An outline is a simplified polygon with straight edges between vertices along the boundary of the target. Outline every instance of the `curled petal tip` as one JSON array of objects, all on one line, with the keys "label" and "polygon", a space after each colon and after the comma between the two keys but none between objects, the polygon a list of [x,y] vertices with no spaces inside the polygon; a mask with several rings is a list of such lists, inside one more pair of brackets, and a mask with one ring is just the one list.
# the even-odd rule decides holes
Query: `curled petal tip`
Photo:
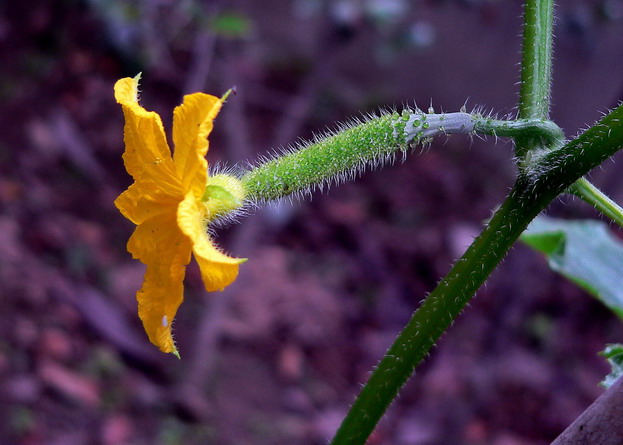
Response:
[{"label": "curled petal tip", "polygon": [[220,100],[223,102],[232,94],[236,95],[237,93],[237,87],[234,85],[222,96]]}]

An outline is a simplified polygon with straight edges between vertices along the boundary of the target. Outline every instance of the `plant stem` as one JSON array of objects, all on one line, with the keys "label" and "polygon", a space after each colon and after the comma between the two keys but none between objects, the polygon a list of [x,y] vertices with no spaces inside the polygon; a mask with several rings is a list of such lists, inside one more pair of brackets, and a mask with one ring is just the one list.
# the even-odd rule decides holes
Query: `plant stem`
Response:
[{"label": "plant stem", "polygon": [[553,0],[528,0],[525,5],[521,73],[521,81],[519,105],[519,118],[535,118],[548,119],[549,113],[553,28]]},{"label": "plant stem", "polygon": [[[519,107],[519,117],[525,119],[535,118],[548,119],[549,113],[552,56],[553,24],[553,0],[526,1],[524,17],[524,28],[522,54],[522,65]],[[623,221],[623,214],[620,207],[585,179],[581,178],[570,188],[570,192],[581,198],[620,225]],[[539,140],[528,134],[516,139],[516,154],[519,159],[524,158],[528,152],[542,145]]]},{"label": "plant stem", "polygon": [[[294,149],[272,159],[267,160],[243,175],[241,179],[244,187],[247,199],[256,202],[264,202],[280,198],[293,193],[308,191],[316,187],[321,188],[330,182],[340,182],[349,177],[354,177],[368,165],[380,164],[395,152],[407,148],[403,132],[396,132],[396,125],[404,127],[406,124],[398,113],[394,115],[386,115],[375,117],[357,125],[345,126],[339,132],[316,138],[312,143],[305,143]],[[408,112],[404,121],[410,116]]]},{"label": "plant stem", "polygon": [[461,311],[494,268],[502,259],[517,238],[540,209],[533,206],[529,209],[521,210],[526,204],[517,193],[512,192],[496,213],[488,225],[446,276],[426,299],[413,315],[410,321],[387,352],[358,396],[332,442],[333,445],[355,445],[364,444],[378,421],[404,384],[438,339]]},{"label": "plant stem", "polygon": [[[532,219],[558,195],[588,171],[623,146],[623,105],[616,110],[575,140],[559,148],[553,146],[551,151],[539,154],[522,166],[518,179],[506,200],[494,215],[489,224],[452,268],[448,274],[425,300],[374,371],[347,415],[333,440],[332,445],[363,445],[402,386],[441,335],[470,300],[480,286],[505,255]],[[549,96],[553,11],[553,0],[528,0],[526,4],[522,65],[522,81],[520,95],[520,118],[547,119],[549,112]],[[516,137],[516,154],[521,160],[531,150],[548,148],[539,139],[532,136]]]},{"label": "plant stem", "polygon": [[[519,117],[525,119],[538,118],[547,119],[549,114],[553,28],[553,0],[526,2],[522,55],[522,64],[520,98],[519,105]],[[570,192],[592,205],[605,215],[609,217],[618,224],[623,226],[623,214],[622,209],[602,192],[582,177],[577,183],[570,187]],[[529,134],[516,138],[516,155],[521,159],[530,151],[542,145],[539,140]]]},{"label": "plant stem", "polygon": [[552,121],[541,119],[530,118],[511,121],[486,118],[482,118],[475,122],[474,132],[499,137],[524,138],[530,138],[543,146],[549,146],[562,145],[564,138],[564,134],[560,128]]},{"label": "plant stem", "polygon": [[532,219],[548,205],[550,201],[570,186],[579,178],[623,147],[623,104],[582,135],[558,149],[553,150],[540,158],[534,166],[521,172],[509,195],[484,230],[417,310],[374,371],[347,415],[333,440],[331,445],[363,445],[378,421],[403,385],[434,344],[474,295],[476,291],[505,255]]},{"label": "plant stem", "polygon": [[577,196],[589,204],[593,205],[600,212],[611,219],[620,226],[623,227],[623,210],[620,206],[587,180],[584,178],[580,178],[567,190],[573,195]]},{"label": "plant stem", "polygon": [[[533,118],[548,119],[549,114],[552,55],[553,25],[553,0],[528,0],[525,5],[521,70],[521,82],[519,100],[519,118]],[[527,152],[539,145],[534,139],[528,137],[516,140],[516,154],[518,158],[523,158]]]},{"label": "plant stem", "polygon": [[565,137],[559,127],[553,122],[541,119],[499,120],[477,114],[470,114],[465,112],[430,114],[417,110],[404,109],[401,114],[382,115],[343,129],[338,133],[330,134],[311,143],[304,143],[297,149],[278,157],[267,160],[244,174],[241,179],[247,200],[254,202],[263,202],[281,198],[293,193],[319,188],[326,184],[356,177],[358,173],[370,167],[378,166],[398,152],[405,153],[408,147],[418,144],[426,144],[436,135],[465,134],[481,134],[505,137],[528,137],[545,145],[560,145]]}]

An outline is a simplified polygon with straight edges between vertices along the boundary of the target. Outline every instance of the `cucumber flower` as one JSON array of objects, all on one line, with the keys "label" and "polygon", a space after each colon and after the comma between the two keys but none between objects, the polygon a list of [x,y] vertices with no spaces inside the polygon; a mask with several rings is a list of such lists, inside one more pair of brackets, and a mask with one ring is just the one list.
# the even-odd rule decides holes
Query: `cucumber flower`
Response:
[{"label": "cucumber flower", "polygon": [[114,86],[115,99],[122,107],[125,119],[124,135],[125,149],[123,156],[124,165],[135,182],[115,200],[115,204],[122,214],[137,226],[126,247],[134,258],[146,264],[146,271],[142,287],[137,293],[138,313],[150,340],[164,352],[170,352],[179,357],[171,332],[172,323],[178,308],[183,300],[183,280],[192,252],[199,265],[205,288],[209,291],[221,290],[237,278],[239,264],[245,260],[227,256],[214,245],[207,233],[207,224],[218,215],[240,206],[245,192],[237,179],[226,175],[208,177],[206,156],[208,148],[207,138],[213,127],[213,122],[224,100],[202,93],[186,95],[181,106],[175,107],[173,122],[173,139],[175,150],[172,157],[160,117],[157,113],[147,111],[138,104],[138,85],[139,77],[121,79]]}]

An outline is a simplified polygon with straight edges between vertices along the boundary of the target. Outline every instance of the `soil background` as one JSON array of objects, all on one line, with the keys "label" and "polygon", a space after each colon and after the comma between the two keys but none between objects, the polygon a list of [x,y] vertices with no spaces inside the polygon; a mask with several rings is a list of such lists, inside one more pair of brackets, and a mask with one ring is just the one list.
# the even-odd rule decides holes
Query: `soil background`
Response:
[{"label": "soil background", "polygon": [[[464,104],[503,116],[516,114],[522,2],[496,0],[343,1],[301,0],[169,1],[1,1],[0,7],[0,445],[326,444],[364,381],[416,307],[460,255],[510,189],[515,173],[510,142],[454,136],[349,183],[262,208],[218,232],[218,244],[235,256],[248,258],[237,281],[223,292],[206,295],[196,265],[187,269],[186,298],[175,320],[175,333],[182,359],[160,353],[147,340],[136,314],[135,294],[145,268],[124,250],[134,226],[119,214],[112,202],[132,181],[123,168],[123,118],[111,92],[116,79],[143,72],[141,104],[160,113],[169,130],[172,111],[186,92],[203,91],[218,95],[237,86],[215,123],[207,161],[212,165],[244,167],[264,156],[367,113],[410,105],[455,112]],[[368,443],[372,445],[484,444],[507,445],[548,444],[603,391],[597,385],[609,369],[597,354],[606,343],[623,341],[622,321],[581,290],[549,270],[543,257],[518,244],[409,382]],[[557,9],[552,116],[570,138],[623,99],[623,4],[620,0],[562,1]],[[623,188],[616,158],[590,177],[617,201],[623,203]],[[589,206],[565,196],[550,206],[549,215],[567,218],[599,218]]]}]

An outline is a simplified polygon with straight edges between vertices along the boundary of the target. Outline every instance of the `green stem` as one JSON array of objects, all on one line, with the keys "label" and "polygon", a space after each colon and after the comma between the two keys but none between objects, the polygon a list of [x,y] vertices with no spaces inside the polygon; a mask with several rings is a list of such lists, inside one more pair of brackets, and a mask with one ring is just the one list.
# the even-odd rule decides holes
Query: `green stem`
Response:
[{"label": "green stem", "polygon": [[550,121],[539,119],[499,120],[477,114],[471,114],[463,112],[434,114],[427,114],[417,110],[406,109],[400,114],[382,115],[344,129],[340,132],[316,139],[313,143],[303,143],[298,149],[266,161],[244,174],[241,179],[247,200],[254,202],[263,202],[281,198],[291,194],[356,177],[359,172],[382,163],[397,152],[405,152],[408,147],[418,144],[426,144],[436,135],[465,134],[481,134],[508,137],[529,137],[547,146],[561,144],[564,136],[560,128]]},{"label": "green stem", "polygon": [[504,120],[498,120],[487,118],[482,118],[475,123],[474,131],[478,133],[496,136],[496,137],[529,138],[538,142],[540,146],[553,147],[562,145],[564,138],[564,134],[560,128],[554,122],[538,118],[532,118],[520,119],[512,121]]},{"label": "green stem", "polygon": [[570,193],[579,197],[589,204],[593,205],[596,209],[622,227],[623,227],[623,210],[620,206],[587,180],[585,178],[581,178],[568,189]]},{"label": "green stem", "polygon": [[519,118],[536,118],[547,119],[549,115],[553,27],[553,0],[531,0],[526,2],[524,16],[521,81],[519,107]]},{"label": "green stem", "polygon": [[413,315],[409,323],[399,335],[371,376],[348,413],[332,442],[333,445],[347,445],[364,444],[379,420],[400,389],[439,338],[463,309],[476,291],[495,267],[502,259],[517,238],[540,209],[533,207],[529,211],[520,211],[524,203],[517,193],[512,193],[494,216],[487,227]]},{"label": "green stem", "polygon": [[594,167],[623,147],[623,104],[580,136],[559,149],[555,149],[542,156],[532,167],[522,171],[509,195],[484,230],[422,304],[376,368],[347,415],[332,442],[333,445],[363,445],[379,420],[402,386],[438,339],[470,300],[480,286],[506,254],[510,248],[532,219],[548,205],[550,201]]},{"label": "green stem", "polygon": [[[525,9],[525,19],[522,54],[522,66],[519,111],[519,117],[527,120],[533,118],[547,119],[549,114],[550,93],[553,26],[553,0],[527,1]],[[621,225],[621,208],[598,189],[583,178],[570,188],[571,192],[593,205],[606,216]],[[525,157],[530,151],[549,144],[527,133],[516,140],[516,154],[520,159]]]},{"label": "green stem", "polygon": [[[519,101],[519,118],[533,118],[548,119],[550,103],[550,93],[552,54],[553,26],[553,0],[528,0],[525,5],[521,71],[521,81]],[[539,142],[527,136],[516,141],[516,154],[518,158],[523,158],[526,153],[532,149],[539,146]]]},{"label": "green stem", "polygon": [[402,131],[397,131],[396,127],[404,129],[409,116],[408,111],[403,121],[402,115],[388,115],[372,118],[360,124],[344,128],[340,132],[316,139],[313,143],[304,144],[280,156],[267,160],[243,175],[241,179],[248,200],[254,202],[264,202],[280,198],[295,193],[307,191],[334,182],[339,182],[356,175],[368,165],[381,163],[395,152],[407,149],[406,140]]}]

